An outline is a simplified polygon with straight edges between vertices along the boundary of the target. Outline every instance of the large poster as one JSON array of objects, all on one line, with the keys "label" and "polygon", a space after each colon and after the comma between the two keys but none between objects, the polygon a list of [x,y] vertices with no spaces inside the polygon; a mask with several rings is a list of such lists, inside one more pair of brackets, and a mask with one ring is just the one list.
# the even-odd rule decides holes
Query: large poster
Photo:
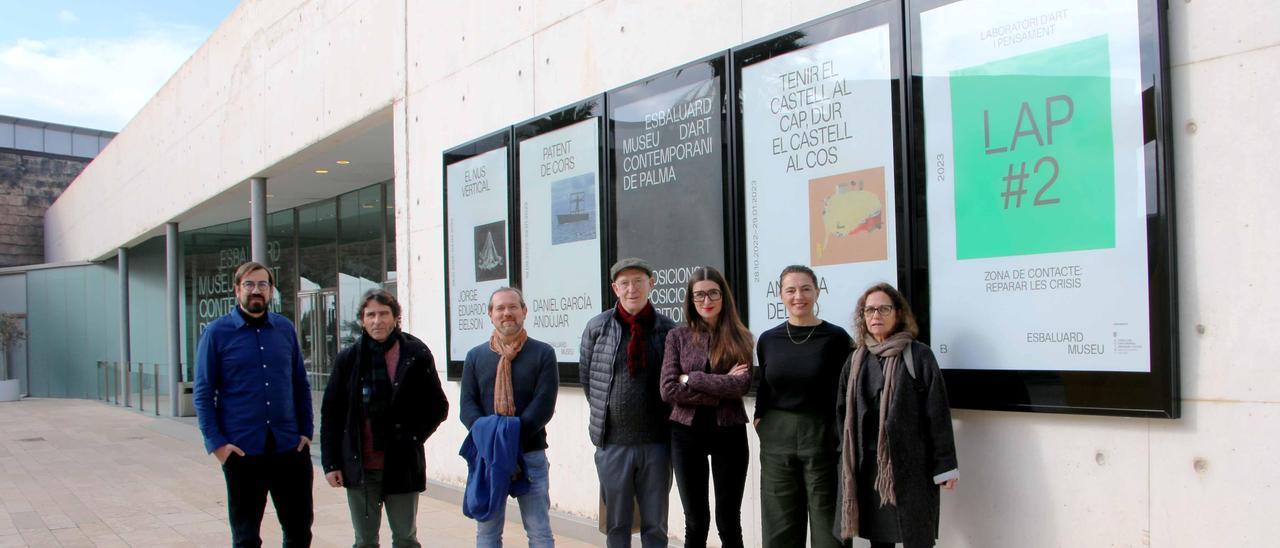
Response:
[{"label": "large poster", "polygon": [[847,328],[851,323],[857,296],[868,286],[880,282],[897,283],[893,107],[890,28],[881,25],[777,56],[741,69],[742,119],[747,281],[750,328],[757,333],[786,319],[787,314],[779,296],[778,275],[787,264],[810,265],[819,276],[820,317]]},{"label": "large poster", "polygon": [[448,252],[449,360],[461,362],[471,348],[489,340],[492,327],[487,314],[488,299],[492,291],[509,283],[509,248],[507,240],[508,208],[507,149],[503,147],[446,166]]},{"label": "large poster", "polygon": [[[707,70],[708,78],[658,93],[644,94],[646,82],[614,95],[623,98],[624,104],[612,107],[617,231],[617,258],[638,257],[648,260],[655,270],[656,285],[650,299],[658,311],[681,323],[686,285],[694,267],[711,266],[725,270],[723,192],[724,178],[722,92],[721,78]],[[709,62],[690,70],[710,69]]]},{"label": "large poster", "polygon": [[599,186],[599,117],[521,141],[519,145],[519,185],[522,287],[528,308],[526,327],[531,336],[552,345],[560,362],[577,362],[582,329],[588,320],[599,312],[601,306]]},{"label": "large poster", "polygon": [[927,192],[932,344],[943,367],[969,369],[1142,372],[1150,371],[1145,184],[1137,2],[1098,0],[966,0],[926,11],[920,15],[921,67],[926,130]]}]

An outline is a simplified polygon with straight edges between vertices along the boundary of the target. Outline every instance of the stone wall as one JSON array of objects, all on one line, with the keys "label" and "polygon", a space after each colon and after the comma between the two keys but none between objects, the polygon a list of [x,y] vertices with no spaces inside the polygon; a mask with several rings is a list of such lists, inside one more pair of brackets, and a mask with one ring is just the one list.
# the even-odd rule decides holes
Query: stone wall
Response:
[{"label": "stone wall", "polygon": [[76,158],[10,149],[0,149],[0,267],[35,264],[44,262],[43,220],[47,209],[88,164],[89,159]]}]

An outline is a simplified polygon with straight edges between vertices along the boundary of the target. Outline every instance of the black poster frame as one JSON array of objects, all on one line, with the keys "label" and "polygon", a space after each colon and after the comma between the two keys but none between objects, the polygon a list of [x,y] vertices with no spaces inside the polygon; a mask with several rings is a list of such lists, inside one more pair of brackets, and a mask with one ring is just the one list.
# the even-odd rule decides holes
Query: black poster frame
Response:
[{"label": "black poster frame", "polygon": [[450,299],[451,287],[449,276],[450,261],[449,250],[449,223],[448,169],[450,165],[473,158],[498,149],[506,147],[507,169],[505,176],[508,191],[507,198],[507,242],[508,252],[507,279],[509,283],[513,283],[513,276],[520,271],[519,256],[518,249],[513,242],[513,238],[518,232],[513,225],[513,221],[517,203],[512,188],[514,155],[512,143],[513,139],[511,128],[507,127],[447,150],[442,155],[441,187],[442,191],[443,232],[445,307],[445,331],[446,341],[443,360],[446,364],[446,379],[452,381],[461,381],[464,362],[452,359],[452,346],[453,304]]},{"label": "black poster frame", "polygon": [[[731,287],[738,288],[737,251],[736,241],[739,224],[736,214],[733,175],[732,118],[729,114],[732,87],[728,68],[730,62],[729,51],[725,50],[618,87],[608,92],[606,123],[608,168],[610,196],[609,207],[610,211],[609,242],[610,255],[607,262],[611,264],[618,259],[617,228],[617,201],[618,167],[613,160],[618,145],[615,138],[616,108],[714,77],[719,77],[721,169],[721,209],[725,224],[721,253],[724,259],[724,274]],[[616,298],[610,289],[607,299],[611,306],[616,304]]]},{"label": "black poster frame", "polygon": [[[734,104],[732,120],[734,151],[734,213],[736,268],[742,282],[734,286],[740,313],[746,322],[751,305],[745,282],[749,270],[745,224],[747,206],[745,194],[746,176],[744,165],[745,144],[741,130],[744,115],[741,82],[743,68],[779,56],[882,25],[888,25],[890,34],[891,94],[893,127],[891,137],[894,148],[894,176],[896,228],[897,287],[908,295],[913,289],[910,274],[913,268],[909,244],[913,228],[909,222],[912,209],[908,183],[915,170],[908,169],[908,141],[906,103],[904,35],[901,0],[879,0],[865,3],[779,32],[732,49],[731,58]],[[832,322],[852,332],[848,318],[830,318]],[[827,299],[857,299],[858,295],[827,295]]]},{"label": "black poster frame", "polygon": [[[523,240],[519,228],[523,220],[520,214],[520,142],[555,131],[585,120],[598,119],[597,130],[597,169],[598,183],[597,210],[599,217],[600,229],[597,237],[600,247],[600,263],[597,267],[597,278],[601,292],[601,304],[608,302],[611,295],[606,279],[608,265],[609,237],[613,223],[611,212],[605,205],[610,203],[606,172],[607,161],[605,147],[606,128],[605,119],[605,95],[600,94],[522,122],[512,126],[510,194],[512,198],[513,255],[518,256],[511,279],[513,287],[523,288]],[[578,362],[560,362],[558,364],[560,385],[579,385]]]},{"label": "black poster frame", "polygon": [[[1143,81],[1142,104],[1144,143],[1154,143],[1154,155],[1146,158],[1148,201],[1157,207],[1147,215],[1147,260],[1151,371],[1147,373],[1093,372],[1046,370],[1004,370],[944,369],[952,407],[973,409],[1162,418],[1174,419],[1180,417],[1180,397],[1177,326],[1177,278],[1169,89],[1167,4],[1162,0],[1129,0],[1138,3],[1141,68]],[[920,323],[923,340],[929,340],[930,300],[925,176],[928,168],[925,134],[920,13],[962,0],[906,0],[904,15],[907,19],[910,83],[913,181],[912,191],[915,210],[912,248],[915,253],[911,275],[914,290],[909,294]]]}]

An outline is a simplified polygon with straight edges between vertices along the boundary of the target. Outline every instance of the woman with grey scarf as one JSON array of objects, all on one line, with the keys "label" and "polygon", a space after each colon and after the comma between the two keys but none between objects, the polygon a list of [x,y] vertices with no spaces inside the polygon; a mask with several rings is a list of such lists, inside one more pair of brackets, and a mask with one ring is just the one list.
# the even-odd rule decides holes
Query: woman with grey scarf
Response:
[{"label": "woman with grey scarf", "polygon": [[904,296],[890,285],[881,283],[868,288],[858,300],[854,322],[855,350],[842,370],[837,406],[838,418],[841,422],[840,496],[835,523],[837,536],[846,540],[858,535],[871,541],[872,548],[890,548],[900,542],[905,548],[932,547],[937,537],[939,518],[939,487],[953,489],[959,474],[946,388],[937,362],[929,346],[914,340],[919,328]]}]

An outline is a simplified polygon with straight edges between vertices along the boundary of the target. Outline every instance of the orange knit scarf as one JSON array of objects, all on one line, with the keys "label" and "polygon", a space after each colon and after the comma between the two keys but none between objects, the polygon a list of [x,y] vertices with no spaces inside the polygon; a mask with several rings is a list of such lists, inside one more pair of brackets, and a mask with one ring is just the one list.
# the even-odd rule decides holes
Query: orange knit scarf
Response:
[{"label": "orange knit scarf", "polygon": [[510,337],[503,337],[496,330],[492,333],[489,343],[489,348],[499,356],[495,379],[493,408],[496,414],[507,416],[515,416],[516,410],[512,380],[512,363],[522,349],[528,338],[527,332],[522,328],[519,332]]}]

